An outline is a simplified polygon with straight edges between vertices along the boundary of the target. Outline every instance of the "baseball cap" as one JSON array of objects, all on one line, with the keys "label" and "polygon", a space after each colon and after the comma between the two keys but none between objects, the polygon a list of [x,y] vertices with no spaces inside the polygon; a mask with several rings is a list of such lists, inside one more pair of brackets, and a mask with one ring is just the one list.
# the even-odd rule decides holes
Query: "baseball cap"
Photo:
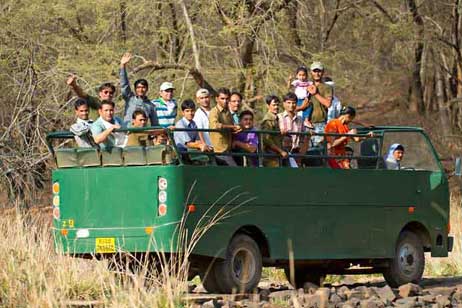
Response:
[{"label": "baseball cap", "polygon": [[174,88],[173,83],[169,82],[163,82],[160,87],[160,91],[164,91],[170,89],[175,89],[175,86]]},{"label": "baseball cap", "polygon": [[204,88],[199,89],[196,93],[196,97],[201,97],[210,96],[210,94],[208,90]]},{"label": "baseball cap", "polygon": [[311,69],[312,71],[316,69],[323,70],[324,70],[324,67],[322,63],[318,61],[316,61],[312,63],[310,67],[310,71]]}]

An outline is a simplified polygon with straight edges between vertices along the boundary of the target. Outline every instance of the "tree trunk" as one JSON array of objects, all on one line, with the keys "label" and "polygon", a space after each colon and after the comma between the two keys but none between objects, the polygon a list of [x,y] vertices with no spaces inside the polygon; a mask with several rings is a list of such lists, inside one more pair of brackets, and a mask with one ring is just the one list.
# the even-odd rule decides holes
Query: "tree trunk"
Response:
[{"label": "tree trunk", "polygon": [[412,70],[412,76],[411,83],[410,87],[409,108],[412,112],[422,113],[424,111],[423,92],[421,78],[421,71],[422,57],[424,49],[423,37],[424,33],[424,25],[422,16],[419,14],[418,9],[416,5],[415,0],[408,0],[409,9],[412,14],[415,27],[415,38],[414,63]]},{"label": "tree trunk", "polygon": [[441,128],[445,139],[451,134],[451,126],[449,106],[445,99],[444,90],[444,82],[442,73],[440,68],[437,68],[435,72],[436,86],[436,96],[439,112],[439,116]]},{"label": "tree trunk", "polygon": [[299,2],[295,0],[294,0],[290,2],[290,3],[287,10],[286,9],[288,19],[289,31],[289,42],[295,46],[293,47],[300,48],[301,48],[302,43],[300,37],[298,33],[297,21],[298,17],[298,12]]},{"label": "tree trunk", "polygon": [[127,8],[126,3],[125,1],[121,1],[120,4],[120,22],[121,38],[125,44],[127,39],[127,35],[126,16],[126,10]]}]

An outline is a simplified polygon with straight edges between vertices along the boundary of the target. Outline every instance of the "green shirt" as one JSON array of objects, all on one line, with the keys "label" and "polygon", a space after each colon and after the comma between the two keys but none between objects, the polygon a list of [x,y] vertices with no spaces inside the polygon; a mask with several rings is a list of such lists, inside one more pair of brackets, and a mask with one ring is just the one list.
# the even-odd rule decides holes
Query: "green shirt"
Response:
[{"label": "green shirt", "polygon": [[[311,119],[312,124],[313,123],[326,122],[327,120],[327,114],[328,108],[319,102],[319,100],[314,96],[316,95],[310,95],[309,99],[313,107],[313,111]],[[319,95],[320,95],[325,98],[331,97],[331,99],[333,95],[333,91],[330,86],[323,83],[322,83],[317,86],[317,87]]]},{"label": "green shirt", "polygon": [[[265,152],[275,152],[270,148],[275,146],[280,148],[282,143],[282,135],[278,134],[264,134],[262,139],[263,141],[263,148]],[[260,125],[261,129],[262,130],[275,131],[280,132],[280,130],[277,116],[269,111],[264,117]]]}]

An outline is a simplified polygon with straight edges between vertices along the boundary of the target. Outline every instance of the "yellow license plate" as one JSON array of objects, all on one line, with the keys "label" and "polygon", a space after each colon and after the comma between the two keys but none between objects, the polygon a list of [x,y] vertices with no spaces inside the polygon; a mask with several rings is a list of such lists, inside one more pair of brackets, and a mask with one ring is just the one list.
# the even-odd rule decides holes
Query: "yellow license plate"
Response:
[{"label": "yellow license plate", "polygon": [[95,247],[96,253],[114,253],[116,252],[115,239],[116,238],[96,238]]}]

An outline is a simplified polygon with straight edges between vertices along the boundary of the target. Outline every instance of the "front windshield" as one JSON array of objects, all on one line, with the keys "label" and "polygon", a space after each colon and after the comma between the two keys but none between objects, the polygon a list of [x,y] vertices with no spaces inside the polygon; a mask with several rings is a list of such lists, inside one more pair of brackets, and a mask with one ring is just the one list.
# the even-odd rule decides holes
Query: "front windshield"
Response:
[{"label": "front windshield", "polygon": [[[382,155],[385,161],[385,165],[392,166],[397,166],[392,163],[395,163],[399,165],[399,169],[417,170],[440,171],[440,168],[437,159],[434,155],[432,148],[424,134],[420,132],[398,132],[385,132],[383,140]],[[397,153],[401,148],[404,150],[401,154]],[[395,168],[388,167],[388,169],[393,169]]]}]

